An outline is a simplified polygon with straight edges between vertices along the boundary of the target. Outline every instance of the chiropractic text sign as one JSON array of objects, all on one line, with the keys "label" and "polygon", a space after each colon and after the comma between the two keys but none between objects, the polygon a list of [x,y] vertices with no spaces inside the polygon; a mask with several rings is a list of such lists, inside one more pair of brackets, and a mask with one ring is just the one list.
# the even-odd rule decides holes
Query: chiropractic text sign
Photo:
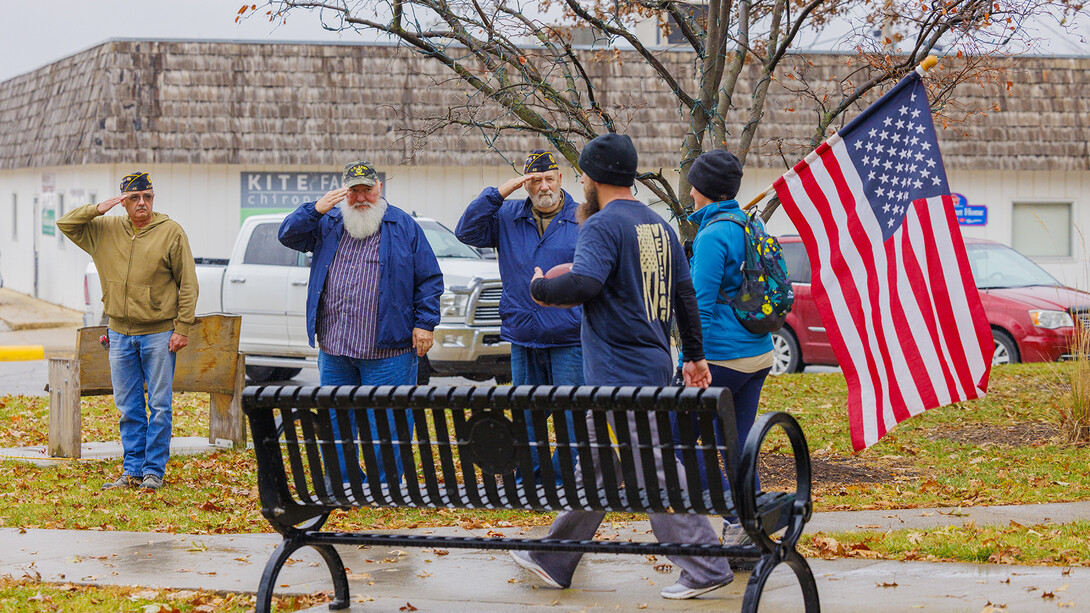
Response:
[{"label": "chiropractic text sign", "polygon": [[331,172],[241,172],[241,202],[243,208],[295,208],[304,203],[317,200],[328,191],[339,188],[341,184],[341,173]]},{"label": "chiropractic text sign", "polygon": [[[342,183],[342,172],[285,172],[281,171],[261,172],[252,172],[246,171],[240,173],[241,193],[241,216],[243,220],[251,215],[269,213],[278,213],[294,210],[304,203],[316,201],[329,191],[340,188]],[[379,180],[385,182],[385,174],[380,172]]]}]

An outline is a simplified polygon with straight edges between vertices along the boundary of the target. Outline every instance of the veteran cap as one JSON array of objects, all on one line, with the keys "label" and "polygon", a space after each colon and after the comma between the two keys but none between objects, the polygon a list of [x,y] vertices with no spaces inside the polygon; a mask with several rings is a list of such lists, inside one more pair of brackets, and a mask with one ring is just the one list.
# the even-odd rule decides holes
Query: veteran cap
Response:
[{"label": "veteran cap", "polygon": [[524,173],[545,172],[552,170],[558,170],[558,166],[554,158],[551,153],[539,149],[534,151],[529,154],[526,160],[524,169]]},{"label": "veteran cap", "polygon": [[378,181],[378,173],[369,161],[359,161],[346,164],[343,175],[343,187],[352,187],[357,185],[374,186]]},{"label": "veteran cap", "polygon": [[125,175],[120,183],[121,193],[151,190],[152,186],[149,174],[145,172],[139,172]]}]

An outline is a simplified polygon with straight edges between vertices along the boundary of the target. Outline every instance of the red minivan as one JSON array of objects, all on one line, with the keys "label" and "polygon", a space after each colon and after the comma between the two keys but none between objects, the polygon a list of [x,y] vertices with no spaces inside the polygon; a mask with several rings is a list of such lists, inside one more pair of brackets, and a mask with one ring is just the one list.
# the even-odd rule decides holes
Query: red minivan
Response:
[{"label": "red minivan", "polygon": [[[1076,325],[1090,326],[1090,293],[1064,286],[1042,268],[1020,253],[1000,243],[977,239],[965,239],[965,245],[968,258],[992,332],[995,347],[992,364],[1052,361],[1068,358]],[[773,334],[775,357],[772,374],[799,372],[807,365],[838,365],[811,293],[810,264],[799,236],[785,236],[778,239],[783,249],[795,296],[793,308],[781,330]]]}]

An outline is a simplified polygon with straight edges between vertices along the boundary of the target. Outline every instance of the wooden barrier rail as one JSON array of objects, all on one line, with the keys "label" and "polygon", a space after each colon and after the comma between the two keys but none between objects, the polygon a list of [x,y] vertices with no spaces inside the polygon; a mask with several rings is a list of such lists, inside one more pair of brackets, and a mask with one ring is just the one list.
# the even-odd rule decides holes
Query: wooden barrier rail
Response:
[{"label": "wooden barrier rail", "polygon": [[[210,394],[209,442],[222,445],[243,445],[246,441],[246,425],[241,407],[241,394],[245,384],[245,359],[238,351],[241,322],[241,316],[216,314],[198,317],[191,328],[187,347],[178,352],[173,383],[173,392],[205,392]],[[79,328],[74,358],[50,358],[49,363],[49,454],[53,457],[81,458],[81,400],[83,396],[113,394],[108,353],[98,340],[108,331],[105,326]]]}]

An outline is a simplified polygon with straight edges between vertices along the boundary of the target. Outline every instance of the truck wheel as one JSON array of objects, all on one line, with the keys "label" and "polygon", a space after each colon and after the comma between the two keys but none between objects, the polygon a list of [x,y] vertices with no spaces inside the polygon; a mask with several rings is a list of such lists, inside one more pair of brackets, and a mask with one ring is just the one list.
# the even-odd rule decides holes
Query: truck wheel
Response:
[{"label": "truck wheel", "polygon": [[274,380],[281,381],[288,381],[300,374],[302,369],[298,368],[278,368],[274,374]]},{"label": "truck wheel", "polygon": [[1020,363],[1020,357],[1016,342],[1009,334],[1002,330],[993,328],[992,333],[994,344],[994,351],[992,359],[992,365],[1016,363]]},{"label": "truck wheel", "polygon": [[502,373],[495,375],[495,378],[497,385],[508,385],[512,383],[512,375],[509,373]]},{"label": "truck wheel", "polygon": [[430,377],[432,372],[429,361],[426,355],[419,358],[418,362],[417,385],[428,385],[430,381]]},{"label": "truck wheel", "polygon": [[769,375],[775,375],[799,372],[803,367],[799,345],[795,335],[786,327],[771,333],[773,343],[774,361]]},{"label": "truck wheel", "polygon": [[246,366],[246,375],[252,383],[264,383],[270,381],[276,380],[276,376],[278,369],[274,367],[262,366]]}]

